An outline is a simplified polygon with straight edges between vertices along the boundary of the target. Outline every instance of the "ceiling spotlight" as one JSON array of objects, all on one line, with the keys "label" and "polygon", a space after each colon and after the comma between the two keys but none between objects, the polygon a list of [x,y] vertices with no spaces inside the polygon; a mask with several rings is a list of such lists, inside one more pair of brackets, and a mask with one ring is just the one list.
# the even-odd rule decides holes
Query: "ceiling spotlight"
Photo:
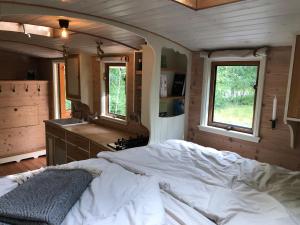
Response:
[{"label": "ceiling spotlight", "polygon": [[68,38],[68,30],[67,30],[69,26],[69,20],[63,19],[59,19],[59,25],[61,29],[61,37],[64,38]]}]

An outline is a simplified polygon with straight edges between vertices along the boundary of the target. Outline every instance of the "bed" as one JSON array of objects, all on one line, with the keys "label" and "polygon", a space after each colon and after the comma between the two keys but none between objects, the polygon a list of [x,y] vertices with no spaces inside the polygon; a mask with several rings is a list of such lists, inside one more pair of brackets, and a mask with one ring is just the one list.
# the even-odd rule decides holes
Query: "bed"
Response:
[{"label": "bed", "polygon": [[[98,158],[74,162],[67,164],[70,168],[92,168],[101,170],[103,174],[93,180],[66,216],[63,225],[79,224],[136,225],[142,224],[153,225],[240,225],[300,225],[300,172],[295,172],[253,160],[246,159],[232,152],[220,151],[184,141],[170,140],[160,144],[155,144],[118,152],[102,152],[98,154]],[[18,186],[13,176],[0,178],[0,197]]]}]

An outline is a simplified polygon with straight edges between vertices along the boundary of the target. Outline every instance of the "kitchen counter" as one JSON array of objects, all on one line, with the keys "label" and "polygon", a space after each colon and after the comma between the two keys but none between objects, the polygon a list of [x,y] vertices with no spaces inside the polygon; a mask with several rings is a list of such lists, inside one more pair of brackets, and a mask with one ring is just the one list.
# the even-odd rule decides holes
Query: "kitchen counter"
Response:
[{"label": "kitchen counter", "polygon": [[90,140],[100,145],[105,145],[107,148],[107,144],[110,143],[114,142],[118,139],[123,138],[127,138],[136,136],[136,134],[122,131],[117,129],[89,123],[89,124],[76,125],[72,126],[68,126],[63,129],[65,129],[70,132],[77,134]]},{"label": "kitchen counter", "polygon": [[116,128],[109,127],[107,126],[90,123],[81,123],[66,125],[60,125],[55,122],[55,120],[49,120],[45,121],[46,124],[60,128],[66,131],[90,140],[94,142],[99,145],[103,146],[105,148],[109,148],[107,149],[113,151],[115,150],[107,146],[107,144],[115,142],[119,139],[124,138],[135,137],[137,134],[120,130]]}]

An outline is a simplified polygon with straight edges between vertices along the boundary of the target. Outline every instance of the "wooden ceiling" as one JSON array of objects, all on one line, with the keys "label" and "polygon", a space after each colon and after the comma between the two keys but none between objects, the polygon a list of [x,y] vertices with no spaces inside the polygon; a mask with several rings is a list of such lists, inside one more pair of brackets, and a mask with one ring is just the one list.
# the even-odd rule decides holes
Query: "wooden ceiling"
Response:
[{"label": "wooden ceiling", "polygon": [[[62,0],[53,0],[49,1],[31,0],[18,0],[13,2],[38,5],[68,10],[118,21],[127,24],[158,34],[174,41],[194,51],[202,49],[213,49],[235,47],[244,47],[269,45],[274,46],[291,45],[294,35],[300,32],[300,0],[246,0],[239,2],[196,11],[177,3],[172,0]],[[122,34],[122,32],[115,31],[113,37],[117,38],[121,34],[122,40],[120,40],[130,44],[131,37]],[[78,24],[78,28],[89,31],[89,27],[85,27]],[[45,19],[39,21],[44,25],[44,23],[54,23]],[[28,20],[38,19],[34,17]]]},{"label": "wooden ceiling", "polygon": [[[87,20],[64,17],[63,18],[71,20],[69,26],[70,34],[68,39],[63,39],[59,37],[54,38],[36,35],[31,34],[31,38],[28,38],[24,33],[14,32],[0,31],[0,48],[7,50],[9,50],[8,46],[10,46],[12,51],[16,51],[24,53],[28,50],[29,46],[33,47],[36,51],[29,51],[28,54],[37,56],[38,57],[44,57],[46,56],[45,52],[49,54],[47,58],[56,58],[62,51],[62,46],[64,45],[68,47],[70,51],[74,53],[79,52],[84,52],[94,54],[96,54],[97,45],[96,41],[100,41],[103,43],[102,48],[104,52],[109,54],[120,53],[126,53],[136,49],[140,49],[141,45],[145,43],[144,39],[129,31],[110,25]],[[2,16],[1,21],[40,25],[57,29],[59,29],[58,19],[63,17],[36,15],[14,15],[12,16]],[[24,44],[22,49],[22,43]]]}]

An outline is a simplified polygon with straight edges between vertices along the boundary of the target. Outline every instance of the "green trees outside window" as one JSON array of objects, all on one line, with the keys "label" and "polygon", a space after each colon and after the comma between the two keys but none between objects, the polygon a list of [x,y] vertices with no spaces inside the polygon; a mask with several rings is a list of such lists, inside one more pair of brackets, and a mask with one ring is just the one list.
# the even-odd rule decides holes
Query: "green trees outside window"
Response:
[{"label": "green trees outside window", "polygon": [[259,65],[216,65],[214,69],[215,69],[215,80],[213,107],[213,122],[225,124],[247,128],[252,129],[253,125],[255,105],[256,93],[256,87],[257,79],[258,75]]},{"label": "green trees outside window", "polygon": [[126,70],[126,65],[122,66],[118,65],[110,65],[109,67],[108,80],[108,91],[109,89],[108,98],[108,113],[117,116],[125,117],[126,115],[126,75],[127,71]]}]

